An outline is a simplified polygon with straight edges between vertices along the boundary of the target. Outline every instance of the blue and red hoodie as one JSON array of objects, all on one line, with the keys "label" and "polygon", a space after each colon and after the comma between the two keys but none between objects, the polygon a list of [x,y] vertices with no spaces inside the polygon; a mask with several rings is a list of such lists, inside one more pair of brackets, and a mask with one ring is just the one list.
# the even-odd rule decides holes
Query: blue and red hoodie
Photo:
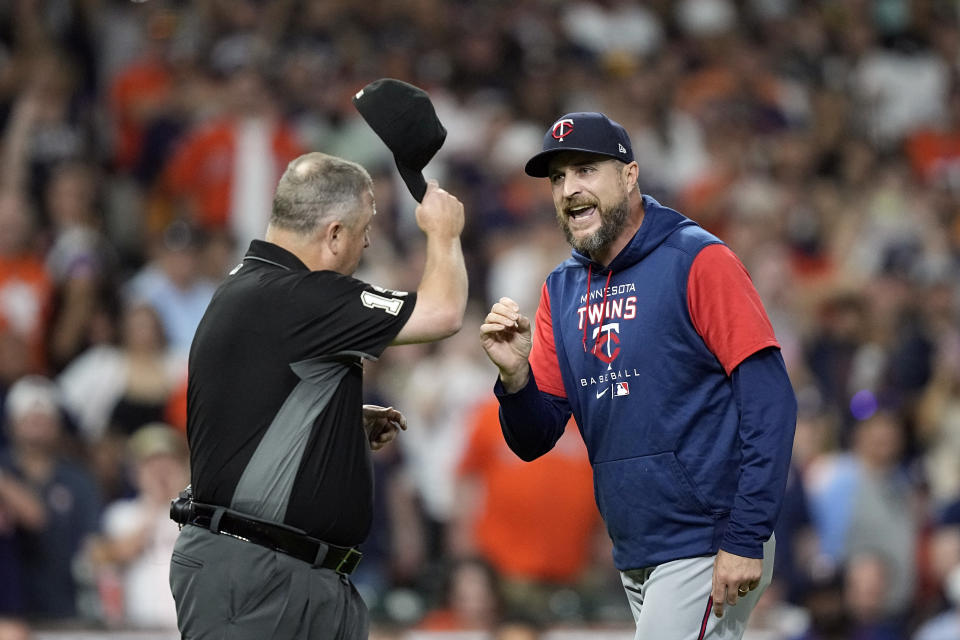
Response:
[{"label": "blue and red hoodie", "polygon": [[644,195],[645,218],[631,242],[605,267],[576,252],[546,278],[536,319],[528,385],[512,395],[496,382],[504,437],[517,455],[528,461],[552,449],[572,411],[586,444],[594,474],[595,499],[614,545],[614,563],[620,571],[646,567],[677,559],[712,554],[721,548],[737,555],[759,558],[778,515],[787,476],[796,417],[796,402],[773,330],[744,266],[721,241],[684,216]]}]

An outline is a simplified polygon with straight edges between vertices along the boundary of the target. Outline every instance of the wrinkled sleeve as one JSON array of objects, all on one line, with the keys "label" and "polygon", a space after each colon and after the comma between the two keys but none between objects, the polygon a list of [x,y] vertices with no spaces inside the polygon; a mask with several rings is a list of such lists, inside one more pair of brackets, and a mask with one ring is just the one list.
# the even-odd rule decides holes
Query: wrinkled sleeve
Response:
[{"label": "wrinkled sleeve", "polygon": [[779,349],[769,348],[752,355],[738,365],[732,374],[734,392],[740,415],[739,431],[742,457],[737,492],[730,518],[721,546],[723,550],[740,556],[757,558],[762,557],[762,547],[773,531],[782,504],[790,463],[797,413],[797,402]]},{"label": "wrinkled sleeve", "polygon": [[513,452],[523,460],[530,461],[550,451],[563,434],[571,413],[568,399],[539,391],[533,371],[531,371],[527,385],[513,394],[507,394],[498,377],[494,390],[500,404],[500,424],[506,442]]}]

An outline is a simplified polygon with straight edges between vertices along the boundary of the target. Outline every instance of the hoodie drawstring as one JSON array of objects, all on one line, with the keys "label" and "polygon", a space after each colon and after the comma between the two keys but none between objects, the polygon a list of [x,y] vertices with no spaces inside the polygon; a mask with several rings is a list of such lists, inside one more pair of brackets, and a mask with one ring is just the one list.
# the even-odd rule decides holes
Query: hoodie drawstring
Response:
[{"label": "hoodie drawstring", "polygon": [[586,295],[586,306],[584,318],[582,345],[585,353],[587,349],[586,343],[587,341],[587,335],[589,320],[590,296],[590,290],[592,271],[592,264],[588,264],[588,275]]},{"label": "hoodie drawstring", "polygon": [[[590,288],[592,273],[592,263],[588,268],[587,295],[587,300],[582,341],[584,352],[587,352],[587,339],[590,314]],[[613,270],[611,269],[608,273],[605,285],[601,308],[600,328],[602,328],[604,322],[606,318],[606,302],[609,288],[609,284],[612,276]],[[600,335],[599,331],[597,337],[593,342],[593,346],[590,351],[595,352]]]}]

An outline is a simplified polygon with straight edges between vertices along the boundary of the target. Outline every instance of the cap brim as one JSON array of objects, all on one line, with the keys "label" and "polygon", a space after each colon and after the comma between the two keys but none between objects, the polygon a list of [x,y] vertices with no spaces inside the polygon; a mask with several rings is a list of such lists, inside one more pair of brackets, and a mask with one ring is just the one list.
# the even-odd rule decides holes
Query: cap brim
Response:
[{"label": "cap brim", "polygon": [[418,202],[422,202],[427,189],[426,181],[421,170],[414,169],[401,164],[395,157],[395,162],[400,175],[414,199]]},{"label": "cap brim", "polygon": [[537,154],[528,160],[524,168],[526,174],[532,177],[543,178],[549,177],[549,164],[550,160],[555,154],[567,151],[578,151],[616,159],[624,162],[623,158],[615,155],[596,151],[597,150],[574,147],[564,147],[562,148],[545,150]]},{"label": "cap brim", "polygon": [[551,156],[558,152],[557,150],[548,150],[537,154],[528,160],[524,169],[526,174],[532,177],[543,178],[548,177],[548,164]]}]

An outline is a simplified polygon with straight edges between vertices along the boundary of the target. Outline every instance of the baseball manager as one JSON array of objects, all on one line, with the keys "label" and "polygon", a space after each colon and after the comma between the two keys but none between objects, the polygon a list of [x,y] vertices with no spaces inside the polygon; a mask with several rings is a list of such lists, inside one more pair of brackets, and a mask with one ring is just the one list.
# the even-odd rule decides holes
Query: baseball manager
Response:
[{"label": "baseball manager", "polygon": [[575,251],[545,279],[534,330],[515,302],[505,297],[493,305],[481,328],[481,344],[500,371],[495,390],[501,405],[501,426],[507,442],[518,456],[529,461],[552,449],[572,412],[581,431],[593,466],[596,501],[614,546],[614,555],[636,623],[636,640],[741,639],[750,612],[771,577],[774,548],[772,533],[784,492],[796,418],[796,403],[774,333],[746,270],[730,249],[691,220],[640,192],[630,140],[623,127],[598,112],[563,115],[545,134],[543,149],[526,163],[527,174],[549,179],[559,225]]}]

